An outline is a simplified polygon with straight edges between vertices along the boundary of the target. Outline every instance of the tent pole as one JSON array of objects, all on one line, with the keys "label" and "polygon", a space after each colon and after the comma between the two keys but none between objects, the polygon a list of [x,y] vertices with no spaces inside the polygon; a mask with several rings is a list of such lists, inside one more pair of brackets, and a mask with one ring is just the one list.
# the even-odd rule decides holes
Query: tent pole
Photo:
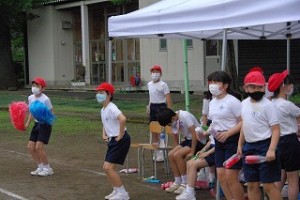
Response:
[{"label": "tent pole", "polygon": [[108,70],[107,77],[108,75],[107,79],[109,83],[112,83],[112,38],[109,38],[108,45],[108,63],[107,61],[108,65]]},{"label": "tent pole", "polygon": [[188,66],[188,58],[187,53],[188,55],[187,46],[187,41],[185,38],[183,41],[183,47],[184,63],[184,77],[185,93],[185,97],[186,111],[189,111],[190,102],[189,101],[189,83]]},{"label": "tent pole", "polygon": [[287,68],[289,75],[290,73],[290,39],[291,39],[289,35],[287,38]]},{"label": "tent pole", "polygon": [[224,29],[223,32],[223,36],[222,51],[222,59],[221,70],[224,71],[225,71],[226,62],[227,58],[227,29]]}]

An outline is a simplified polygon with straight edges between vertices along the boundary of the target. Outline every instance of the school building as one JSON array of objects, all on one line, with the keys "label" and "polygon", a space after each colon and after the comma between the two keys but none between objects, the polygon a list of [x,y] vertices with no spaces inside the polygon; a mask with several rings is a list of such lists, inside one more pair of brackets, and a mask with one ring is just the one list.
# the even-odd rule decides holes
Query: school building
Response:
[{"label": "school building", "polygon": [[[31,11],[32,18],[27,22],[27,48],[28,60],[26,70],[27,77],[26,81],[28,85],[34,76],[44,76],[50,88],[72,88],[72,85],[82,85],[86,89],[93,88],[100,83],[108,80],[108,20],[110,16],[128,13],[154,3],[159,0],[127,0],[123,5],[115,5],[109,0],[51,0]],[[145,90],[146,83],[150,80],[150,67],[154,65],[161,65],[163,70],[162,79],[167,82],[172,91],[184,91],[184,69],[182,40],[170,39],[143,39],[135,38],[131,39],[113,38],[111,51],[112,73],[112,83],[120,88],[130,88],[130,78],[136,74],[140,75],[142,84],[138,89]],[[234,41],[235,55],[240,83],[244,76],[251,67],[259,65],[264,69],[266,77],[275,72],[284,70],[287,65],[287,45],[285,40],[241,40]],[[209,40],[205,41],[193,39],[188,39],[188,60],[190,91],[202,91],[207,89],[206,76],[212,72],[220,69],[221,41],[215,40]],[[300,83],[300,40],[291,40],[291,58],[290,71]]]}]

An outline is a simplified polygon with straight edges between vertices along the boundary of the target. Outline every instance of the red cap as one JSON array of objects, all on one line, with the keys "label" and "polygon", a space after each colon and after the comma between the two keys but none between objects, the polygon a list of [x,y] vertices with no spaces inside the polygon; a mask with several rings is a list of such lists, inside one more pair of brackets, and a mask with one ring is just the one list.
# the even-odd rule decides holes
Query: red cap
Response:
[{"label": "red cap", "polygon": [[160,71],[161,75],[162,74],[162,70],[160,66],[156,65],[155,65],[150,69],[151,73],[153,70],[157,70]]},{"label": "red cap", "polygon": [[245,76],[244,81],[244,85],[251,85],[249,84],[253,85],[264,86],[265,84],[265,78],[261,72],[257,71],[252,71],[250,72]]},{"label": "red cap", "polygon": [[42,86],[42,87],[46,87],[46,85],[47,85],[45,80],[41,77],[35,77],[32,81],[32,83],[35,83]]},{"label": "red cap", "polygon": [[288,71],[286,70],[285,70],[281,73],[275,73],[269,77],[268,84],[268,90],[271,92],[273,92],[277,90],[283,82],[287,75],[288,75]]},{"label": "red cap", "polygon": [[111,83],[104,82],[100,84],[96,89],[96,91],[104,90],[107,91],[112,95],[114,94],[114,89],[113,85],[109,84]]},{"label": "red cap", "polygon": [[249,72],[256,71],[263,73],[264,73],[263,69],[259,66],[256,66],[252,67],[249,71]]}]

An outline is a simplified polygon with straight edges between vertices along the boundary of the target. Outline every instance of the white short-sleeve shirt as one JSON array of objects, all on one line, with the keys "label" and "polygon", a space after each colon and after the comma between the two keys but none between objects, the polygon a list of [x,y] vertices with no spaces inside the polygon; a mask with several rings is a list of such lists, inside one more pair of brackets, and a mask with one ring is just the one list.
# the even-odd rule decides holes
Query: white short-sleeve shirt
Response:
[{"label": "white short-sleeve shirt", "polygon": [[150,81],[147,85],[149,92],[149,98],[150,98],[149,102],[151,103],[158,104],[162,103],[166,103],[166,95],[170,93],[169,87],[168,86],[165,82],[160,80],[161,81],[156,82]]},{"label": "white short-sleeve shirt", "polygon": [[300,108],[298,107],[293,103],[282,98],[274,98],[276,99],[272,99],[272,103],[274,104],[276,108],[280,126],[280,135],[282,136],[287,135],[298,132],[297,120],[296,118],[300,116]]},{"label": "white short-sleeve shirt", "polygon": [[196,127],[200,127],[200,124],[195,117],[195,116],[188,112],[187,111],[179,110],[178,113],[179,129],[184,137],[188,139],[192,139],[192,134],[189,130],[189,126],[190,127],[194,125],[196,129]]},{"label": "white short-sleeve shirt", "polygon": [[28,97],[28,102],[30,107],[31,103],[32,103],[37,100],[44,104],[49,108],[47,109],[52,109],[53,107],[53,106],[49,98],[43,93],[42,93],[40,97],[37,97],[33,94]]},{"label": "white short-sleeve shirt", "polygon": [[120,123],[118,119],[119,114],[121,114],[122,113],[114,103],[110,102],[104,109],[104,106],[101,110],[101,118],[103,125],[103,129],[104,127],[107,136],[110,137],[116,137],[119,135],[120,131]]},{"label": "white short-sleeve shirt", "polygon": [[257,102],[251,102],[251,101],[250,97],[249,97],[242,101],[242,116],[243,124],[242,128],[246,142],[255,142],[264,140],[269,138],[272,136],[272,132],[271,127],[272,126],[279,123],[276,110],[275,107],[272,102],[267,99],[268,98],[263,97],[263,99]]},{"label": "white short-sleeve shirt", "polygon": [[241,114],[241,102],[235,97],[229,94],[226,95],[226,96],[221,99],[214,98],[210,101],[209,106],[209,114],[211,121],[212,119],[214,129],[218,131],[226,131],[230,129],[236,125],[239,121],[238,117],[239,118]]}]

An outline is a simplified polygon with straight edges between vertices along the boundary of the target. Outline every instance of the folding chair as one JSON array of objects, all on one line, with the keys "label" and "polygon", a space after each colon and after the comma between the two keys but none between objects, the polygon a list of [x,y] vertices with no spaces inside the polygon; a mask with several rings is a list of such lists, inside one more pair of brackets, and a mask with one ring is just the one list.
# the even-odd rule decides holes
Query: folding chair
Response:
[{"label": "folding chair", "polygon": [[[157,121],[152,121],[150,124],[150,134],[153,133],[159,134],[164,133],[165,135],[165,142],[166,146],[164,147],[160,147],[156,145],[154,145],[150,143],[149,145],[145,145],[141,146],[142,153],[141,162],[141,177],[144,178],[144,168],[145,158],[144,154],[145,150],[150,150],[151,152],[152,168],[154,172],[154,177],[157,178],[157,171],[156,152],[160,150],[162,150],[163,151],[164,163],[166,174],[169,174],[170,172],[169,168],[168,155],[168,151],[174,148],[172,146],[168,146],[168,135],[171,134],[172,134],[171,127],[169,126],[164,127],[160,125]],[[152,156],[152,155],[154,154],[154,160]]]}]

